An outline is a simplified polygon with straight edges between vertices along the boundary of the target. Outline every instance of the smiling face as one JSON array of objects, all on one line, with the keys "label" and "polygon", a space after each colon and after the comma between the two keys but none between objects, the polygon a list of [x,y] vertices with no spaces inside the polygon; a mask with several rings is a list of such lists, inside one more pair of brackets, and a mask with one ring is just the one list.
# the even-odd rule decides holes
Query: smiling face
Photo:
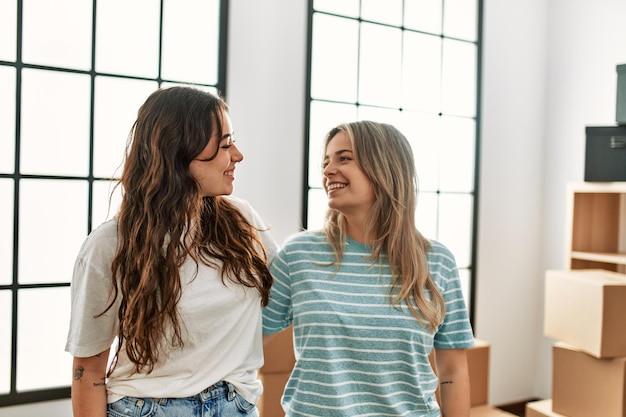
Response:
[{"label": "smiling face", "polygon": [[327,194],[329,207],[338,210],[347,216],[368,214],[374,202],[374,194],[372,183],[360,167],[354,157],[353,144],[345,131],[340,131],[329,140],[326,146],[323,165],[324,187]]},{"label": "smiling face", "polygon": [[200,187],[201,193],[204,197],[210,196],[227,195],[232,194],[234,188],[235,172],[236,164],[243,160],[244,156],[234,144],[232,123],[230,117],[226,112],[222,112],[221,119],[221,126],[222,136],[218,138],[219,133],[215,132],[202,152],[195,157],[191,162],[189,166],[191,174],[198,183]]}]

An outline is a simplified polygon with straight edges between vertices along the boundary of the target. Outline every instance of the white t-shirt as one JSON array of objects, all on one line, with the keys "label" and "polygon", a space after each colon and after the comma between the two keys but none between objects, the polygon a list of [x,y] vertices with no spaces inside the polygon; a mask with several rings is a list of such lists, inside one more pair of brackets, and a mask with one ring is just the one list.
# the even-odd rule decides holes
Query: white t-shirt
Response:
[{"label": "white t-shirt", "polygon": [[[151,373],[132,374],[133,365],[122,348],[115,370],[107,382],[107,401],[111,403],[124,396],[154,398],[177,398],[195,395],[220,380],[230,382],[247,401],[255,404],[263,391],[256,372],[263,364],[260,296],[257,290],[225,280],[223,284],[218,270],[188,259],[181,268],[182,295],[178,304],[184,343],[182,349],[165,344],[160,353],[159,360]],[[72,283],[72,310],[66,350],[76,357],[90,357],[106,350],[114,343],[117,333],[119,300],[102,316],[96,317],[108,306],[111,287],[111,263],[116,251],[117,241],[117,222],[112,220],[103,224],[90,234],[80,250],[75,265]],[[268,229],[259,216],[247,202],[231,196],[229,200],[238,208],[251,224],[263,230]],[[268,263],[275,255],[278,248],[270,233],[261,231],[259,235],[268,255]]]}]

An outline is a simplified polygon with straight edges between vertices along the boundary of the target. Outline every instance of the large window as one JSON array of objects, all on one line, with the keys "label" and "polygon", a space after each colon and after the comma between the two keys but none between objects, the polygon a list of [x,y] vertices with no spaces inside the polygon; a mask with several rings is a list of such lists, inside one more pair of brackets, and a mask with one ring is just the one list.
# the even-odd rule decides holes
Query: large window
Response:
[{"label": "large window", "polygon": [[322,142],[326,132],[339,123],[367,119],[396,125],[411,142],[417,166],[420,193],[416,217],[417,226],[428,238],[437,239],[449,247],[456,256],[467,302],[473,317],[473,268],[475,256],[475,230],[478,136],[478,109],[481,0],[310,0],[310,18],[308,150],[305,194],[306,208],[303,224],[310,228],[321,227],[327,204],[322,187],[321,164]]},{"label": "large window", "polygon": [[71,356],[64,351],[70,312],[70,283],[74,260],[80,245],[90,231],[115,212],[119,196],[111,195],[113,181],[119,175],[127,137],[139,107],[146,97],[159,86],[190,84],[207,90],[224,92],[225,37],[227,14],[227,0],[109,0],[105,1],[65,0],[19,0],[0,2],[0,324],[0,406],[69,396],[71,377]]}]

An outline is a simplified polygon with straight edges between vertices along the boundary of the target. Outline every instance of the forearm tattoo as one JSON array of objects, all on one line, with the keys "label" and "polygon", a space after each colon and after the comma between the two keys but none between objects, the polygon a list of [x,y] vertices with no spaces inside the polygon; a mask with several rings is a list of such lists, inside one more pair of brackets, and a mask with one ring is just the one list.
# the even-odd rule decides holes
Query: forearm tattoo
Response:
[{"label": "forearm tattoo", "polygon": [[[74,380],[79,381],[81,381],[85,371],[84,367],[80,365],[78,365],[74,370]],[[99,382],[94,382],[93,385],[95,387],[106,386],[106,378],[102,377]]]},{"label": "forearm tattoo", "polygon": [[83,366],[79,365],[74,370],[74,380],[79,381],[82,379],[85,370]]},{"label": "forearm tattoo", "polygon": [[105,386],[106,385],[105,378],[102,378],[100,382],[94,382],[93,385],[95,387]]}]

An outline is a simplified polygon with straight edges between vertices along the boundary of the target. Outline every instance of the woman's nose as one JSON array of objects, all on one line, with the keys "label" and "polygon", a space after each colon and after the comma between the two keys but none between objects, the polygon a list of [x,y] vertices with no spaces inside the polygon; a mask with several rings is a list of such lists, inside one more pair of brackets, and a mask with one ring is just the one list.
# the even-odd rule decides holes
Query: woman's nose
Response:
[{"label": "woman's nose", "polygon": [[232,145],[235,151],[233,154],[233,158],[232,159],[236,162],[241,162],[244,158],[244,156],[242,152],[234,145]]},{"label": "woman's nose", "polygon": [[322,173],[322,175],[327,177],[335,172],[335,170],[332,164],[330,163],[329,163],[323,168]]}]

